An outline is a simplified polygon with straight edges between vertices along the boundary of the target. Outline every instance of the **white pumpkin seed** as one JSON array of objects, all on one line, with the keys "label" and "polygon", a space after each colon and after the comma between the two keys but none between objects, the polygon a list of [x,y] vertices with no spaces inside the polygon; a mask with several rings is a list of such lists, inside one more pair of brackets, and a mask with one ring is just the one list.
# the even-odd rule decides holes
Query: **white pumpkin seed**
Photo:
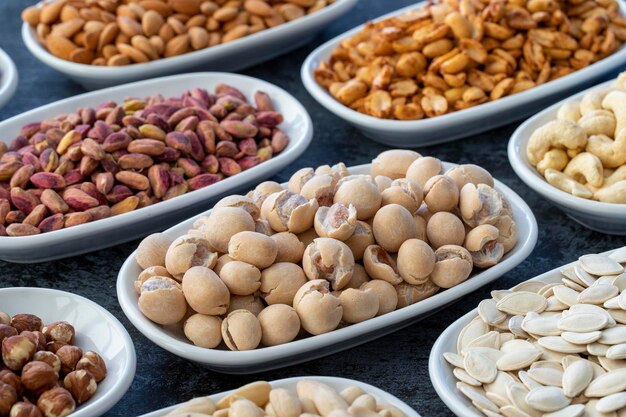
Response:
[{"label": "white pumpkin seed", "polygon": [[492,325],[503,322],[506,319],[507,315],[503,313],[496,308],[496,302],[492,299],[485,299],[480,302],[477,309],[480,316],[485,323]]},{"label": "white pumpkin seed", "polygon": [[626,343],[626,325],[619,324],[613,327],[603,330],[600,338],[598,341],[605,344],[609,345],[613,345],[617,344]]},{"label": "white pumpkin seed", "polygon": [[507,386],[507,395],[512,404],[520,410],[526,413],[531,416],[541,416],[541,413],[534,409],[528,404],[526,400],[526,396],[529,392],[521,383],[515,383]]},{"label": "white pumpkin seed", "polygon": [[558,323],[559,329],[563,331],[584,332],[589,332],[604,329],[608,323],[608,319],[606,316],[589,313],[574,313],[562,318]]},{"label": "white pumpkin seed", "polygon": [[609,345],[607,345],[597,342],[595,342],[588,345],[587,346],[587,350],[589,354],[596,356],[606,356],[606,352],[608,351]]},{"label": "white pumpkin seed", "polygon": [[539,361],[534,363],[533,363],[527,373],[533,380],[543,385],[562,387],[563,367],[559,362],[547,361]]},{"label": "white pumpkin seed", "polygon": [[[621,310],[626,310],[626,292],[623,293],[618,296],[618,302],[619,308],[623,309]],[[611,307],[609,308],[613,308],[615,307]]]},{"label": "white pumpkin seed", "polygon": [[491,360],[495,362],[504,355],[504,353],[497,349],[486,347],[471,347],[473,348],[468,348],[465,354],[469,352],[474,351],[482,354],[486,356]]},{"label": "white pumpkin seed", "polygon": [[568,306],[562,303],[556,296],[553,295],[547,298],[548,305],[546,309],[546,311],[560,311],[564,310],[568,308]]},{"label": "white pumpkin seed", "polygon": [[457,352],[462,352],[467,345],[472,341],[478,337],[483,335],[489,332],[489,326],[485,323],[484,323],[480,317],[477,317],[462,329],[457,340]]},{"label": "white pumpkin seed", "polygon": [[579,294],[578,298],[578,302],[584,304],[592,304],[597,305],[601,304],[610,299],[618,295],[619,291],[617,287],[612,285],[598,285],[589,287]]},{"label": "white pumpkin seed", "polygon": [[623,343],[621,344],[614,345],[607,349],[606,355],[605,353],[606,358],[616,360],[622,359],[626,359],[626,344]]},{"label": "white pumpkin seed", "polygon": [[553,288],[561,284],[557,282],[558,283],[553,283],[547,284],[537,293],[547,298],[551,296],[555,294],[554,293]]},{"label": "white pumpkin seed", "polygon": [[508,402],[508,398],[502,396],[496,393],[488,391],[486,391],[485,396],[495,404],[496,406],[501,407],[511,404]]},{"label": "white pumpkin seed", "polygon": [[543,385],[537,382],[531,378],[530,377],[526,371],[519,371],[518,374],[517,374],[520,380],[528,390],[543,386]]},{"label": "white pumpkin seed", "polygon": [[553,336],[560,335],[561,331],[558,326],[560,315],[545,317],[541,315],[528,313],[522,322],[521,326],[523,330],[534,335],[547,336]]},{"label": "white pumpkin seed", "polygon": [[460,355],[455,353],[449,352],[447,352],[443,354],[444,359],[453,366],[459,368],[463,368],[463,357]]},{"label": "white pumpkin seed", "polygon": [[543,281],[539,280],[528,280],[520,283],[511,288],[511,291],[515,292],[524,291],[537,293],[547,284]]},{"label": "white pumpkin seed", "polygon": [[613,259],[605,255],[597,254],[583,255],[579,259],[579,266],[588,273],[596,276],[620,274],[625,270],[622,265]]},{"label": "white pumpkin seed", "polygon": [[490,294],[493,299],[497,302],[513,291],[509,290],[492,290]]},{"label": "white pumpkin seed", "polygon": [[600,315],[604,315],[608,320],[607,327],[612,327],[616,324],[615,321],[607,311],[603,308],[596,305],[590,304],[577,304],[569,307],[569,313],[588,313]]},{"label": "white pumpkin seed", "polygon": [[621,248],[614,251],[609,255],[607,256],[611,259],[621,264],[622,264],[626,263],[626,246]]},{"label": "white pumpkin seed", "polygon": [[625,290],[626,288],[626,273],[622,273],[614,278],[612,285],[614,285],[618,287],[620,291],[621,292]]},{"label": "white pumpkin seed", "polygon": [[564,278],[568,279],[580,285],[584,285],[582,281],[577,277],[574,271],[574,266],[572,266],[560,270],[560,272]]},{"label": "white pumpkin seed", "polygon": [[505,333],[500,333],[500,341],[501,345],[507,342],[515,339],[515,335],[511,333],[507,332]]},{"label": "white pumpkin seed", "polygon": [[478,404],[482,408],[488,409],[497,413],[498,407],[484,395],[480,392],[479,392],[477,388],[473,387],[461,382],[456,383],[458,389],[474,403]]},{"label": "white pumpkin seed", "polygon": [[502,353],[506,353],[513,352],[517,350],[528,349],[534,349],[535,347],[533,344],[525,340],[519,339],[514,339],[501,345],[500,350]]},{"label": "white pumpkin seed", "polygon": [[517,292],[513,292],[507,295],[496,303],[499,310],[512,315],[525,314],[532,311],[538,313],[544,311],[547,306],[547,301],[544,297],[532,292],[524,291]]},{"label": "white pumpkin seed", "polygon": [[562,283],[569,288],[578,292],[583,292],[586,288],[586,287],[566,278],[562,278]]},{"label": "white pumpkin seed", "polygon": [[579,292],[573,290],[563,285],[557,285],[553,290],[555,295],[559,301],[568,306],[572,306],[578,303],[577,299]]},{"label": "white pumpkin seed", "polygon": [[592,276],[581,268],[578,264],[574,267],[574,272],[575,274],[582,283],[584,286],[588,287],[592,286],[596,279],[596,278]]},{"label": "white pumpkin seed", "polygon": [[[491,393],[496,394],[501,397],[505,398],[507,403],[510,404],[508,397],[506,388],[509,384],[513,384],[518,383],[510,374],[506,372],[498,371],[496,378],[493,382],[489,384],[485,384],[483,388],[484,388],[487,393]],[[502,406],[498,404],[500,407]]]},{"label": "white pumpkin seed", "polygon": [[613,394],[600,399],[596,405],[597,410],[601,412],[605,413],[618,410],[626,406],[626,392],[622,392]]},{"label": "white pumpkin seed", "polygon": [[567,397],[566,397],[561,388],[557,387],[546,386],[546,387],[535,388],[528,393],[526,397],[526,402],[532,407],[538,410],[546,412],[551,412],[559,410],[569,405],[572,401]]},{"label": "white pumpkin seed", "polygon": [[561,335],[562,338],[571,343],[576,344],[580,344],[585,345],[590,344],[598,340],[601,335],[601,331],[594,331],[592,332],[586,332],[582,333],[572,332],[563,332]]},{"label": "white pumpkin seed", "polygon": [[454,368],[453,373],[456,378],[461,381],[469,385],[474,386],[482,386],[482,383],[474,378],[465,371],[464,369],[460,368]]},{"label": "white pumpkin seed", "polygon": [[610,359],[605,356],[606,357],[598,357],[598,360],[600,364],[604,369],[608,371],[612,371],[626,368],[626,360],[616,359]]},{"label": "white pumpkin seed", "polygon": [[610,316],[618,323],[622,324],[626,324],[626,312],[625,310],[617,309],[608,309],[607,311]]},{"label": "white pumpkin seed", "polygon": [[602,276],[597,279],[594,283],[593,286],[602,285],[613,285],[614,279],[615,281],[616,276],[612,275],[607,275],[609,276]]},{"label": "white pumpkin seed", "polygon": [[501,414],[506,417],[531,417],[531,415],[522,411],[516,407],[511,405],[506,405],[508,406],[501,407],[500,410]]},{"label": "white pumpkin seed", "polygon": [[469,348],[476,347],[487,347],[491,348],[498,349],[500,345],[499,337],[499,333],[495,331],[491,331],[478,337],[469,343],[465,349],[466,352]]},{"label": "white pumpkin seed", "polygon": [[585,397],[605,397],[612,394],[626,390],[626,369],[617,369],[619,370],[610,371],[594,379],[589,385],[584,392]]},{"label": "white pumpkin seed", "polygon": [[592,380],[593,376],[593,369],[590,363],[585,360],[580,360],[573,363],[565,369],[562,379],[562,385],[565,395],[569,397],[575,397],[584,391]]},{"label": "white pumpkin seed", "polygon": [[564,339],[560,336],[548,336],[539,338],[537,342],[542,346],[547,349],[557,352],[564,353],[579,353],[586,352],[586,346],[582,345],[577,345],[569,342]]},{"label": "white pumpkin seed", "polygon": [[515,315],[510,318],[508,325],[509,330],[516,336],[522,338],[526,338],[530,336],[522,329],[521,325],[524,319],[524,316],[520,315]]},{"label": "white pumpkin seed", "polygon": [[475,351],[469,351],[464,357],[464,369],[470,376],[482,383],[491,383],[497,377],[498,370],[494,362],[484,355]]},{"label": "white pumpkin seed", "polygon": [[504,371],[512,371],[525,368],[538,359],[543,354],[540,350],[533,348],[528,349],[518,349],[504,354],[496,363],[498,369]]},{"label": "white pumpkin seed", "polygon": [[609,309],[619,309],[621,308],[619,302],[619,295],[608,300],[603,303],[603,307]]},{"label": "white pumpkin seed", "polygon": [[594,399],[591,399],[590,401],[585,404],[585,416],[588,417],[617,417],[617,414],[615,412],[607,413],[603,413],[597,410],[597,406],[598,400]]},{"label": "white pumpkin seed", "polygon": [[543,414],[543,417],[581,417],[585,410],[585,406],[582,404],[572,404],[560,410],[555,411],[550,413]]}]

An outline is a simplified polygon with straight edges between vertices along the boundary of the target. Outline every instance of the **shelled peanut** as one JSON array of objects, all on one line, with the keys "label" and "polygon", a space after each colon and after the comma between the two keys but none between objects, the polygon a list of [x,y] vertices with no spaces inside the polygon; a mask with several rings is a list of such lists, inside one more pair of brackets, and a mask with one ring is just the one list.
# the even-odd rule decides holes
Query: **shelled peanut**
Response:
[{"label": "shelled peanut", "polygon": [[593,90],[585,94],[581,100],[573,100],[566,103],[559,108],[556,119],[535,130],[529,139],[526,150],[528,160],[537,170],[554,187],[578,197],[609,203],[626,204],[626,73],[621,73],[611,87]]},{"label": "shelled peanut", "polygon": [[36,29],[39,40],[52,54],[62,59],[83,64],[117,66],[141,63],[180,55],[236,40],[305,16],[332,4],[334,0],[294,0],[276,1],[254,0],[216,0],[212,1],[194,0],[140,0],[136,1],[122,0],[54,0],[42,5],[28,7],[22,14],[22,19]]},{"label": "shelled peanut", "polygon": [[40,318],[32,314],[17,314],[12,317],[0,311],[0,341],[2,345],[2,370],[0,370],[0,415],[14,417],[63,417],[73,413],[77,406],[89,401],[95,394],[98,385],[107,375],[106,363],[98,353],[91,351],[84,352],[80,347],[75,345],[75,328],[66,321],[55,322],[45,326]]},{"label": "shelled peanut", "polygon": [[281,113],[275,111],[269,96],[261,91],[254,94],[255,105],[248,103],[245,95],[234,87],[219,83],[213,94],[199,87],[185,92],[179,97],[165,98],[158,94],[143,99],[129,98],[118,104],[110,100],[94,108],[81,108],[72,113],[25,125],[9,145],[0,142],[0,235],[21,236],[53,231],[128,212],[179,196],[210,185],[262,163],[288,146],[289,138],[279,127],[283,119]]},{"label": "shelled peanut", "polygon": [[300,334],[318,335],[408,306],[433,295],[441,288],[450,288],[464,282],[476,268],[490,268],[517,244],[516,226],[509,203],[494,187],[494,180],[487,171],[475,165],[461,165],[444,172],[441,161],[406,150],[390,150],[373,159],[370,175],[352,175],[343,164],[301,169],[294,174],[286,186],[273,182],[263,182],[245,196],[235,195],[222,199],[209,214],[196,220],[191,230],[175,238],[159,233],[145,238],[136,251],[136,261],[143,270],[135,281],[139,309],[147,318],[161,325],[181,324],[188,339],[196,345],[208,348],[224,347],[233,350],[247,350],[291,342]]},{"label": "shelled peanut", "polygon": [[466,0],[441,0],[381,21],[367,23],[362,31],[342,41],[326,61],[313,71],[316,81],[341,103],[357,111],[377,118],[411,120],[437,116],[464,109],[524,91],[581,69],[615,52],[626,39],[626,18],[620,13],[618,1],[506,0],[476,1]]},{"label": "shelled peanut", "polygon": [[393,404],[386,403],[357,385],[347,386],[340,391],[329,385],[314,379],[303,378],[296,382],[278,387],[274,387],[266,381],[258,381],[242,386],[231,393],[215,401],[208,397],[199,397],[178,406],[168,413],[165,417],[210,416],[237,416],[258,417],[269,416],[273,417],[292,416],[318,417],[323,416],[360,417],[366,416],[379,417],[405,417],[404,412]]}]

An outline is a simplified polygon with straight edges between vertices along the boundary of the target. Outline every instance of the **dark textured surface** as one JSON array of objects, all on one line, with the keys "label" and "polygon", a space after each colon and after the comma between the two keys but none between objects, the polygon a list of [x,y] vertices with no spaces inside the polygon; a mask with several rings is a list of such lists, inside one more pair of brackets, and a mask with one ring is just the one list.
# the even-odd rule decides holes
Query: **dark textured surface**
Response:
[{"label": "dark textured surface", "polygon": [[[430,349],[438,336],[448,325],[473,307],[493,289],[510,287],[519,281],[556,267],[585,253],[608,250],[624,244],[624,238],[603,235],[583,228],[535,194],[516,177],[507,160],[506,144],[517,123],[479,135],[439,146],[417,149],[423,154],[458,163],[475,163],[481,165],[520,194],[534,211],[540,227],[538,244],[529,259],[494,283],[465,297],[436,316],[378,340],[333,356],[280,370],[249,376],[228,376],[206,370],[166,352],[149,341],[137,331],[124,316],[117,302],[115,285],[118,269],[137,245],[137,241],[86,255],[48,263],[32,265],[0,264],[0,286],[39,286],[66,290],[88,297],[111,311],[127,328],[134,341],[138,360],[137,373],[132,386],[123,399],[108,412],[106,416],[127,416],[145,413],[200,395],[227,390],[260,378],[270,380],[299,375],[325,375],[349,377],[379,386],[404,400],[424,416],[448,416],[453,415],[439,399],[429,381],[427,364]],[[386,148],[368,139],[317,104],[302,86],[299,75],[300,65],[308,54],[319,44],[366,20],[411,3],[405,0],[361,0],[360,4],[348,15],[328,28],[310,44],[282,57],[242,72],[275,83],[297,96],[309,111],[315,126],[315,135],[312,145],[302,158],[284,171],[276,180],[286,180],[297,168],[344,161],[348,165],[365,163]],[[0,120],[39,106],[83,92],[82,88],[58,73],[44,66],[28,53],[21,40],[19,16],[21,9],[34,2],[18,0],[0,0],[0,46],[13,57],[20,74],[19,89],[10,104],[0,111]]]}]

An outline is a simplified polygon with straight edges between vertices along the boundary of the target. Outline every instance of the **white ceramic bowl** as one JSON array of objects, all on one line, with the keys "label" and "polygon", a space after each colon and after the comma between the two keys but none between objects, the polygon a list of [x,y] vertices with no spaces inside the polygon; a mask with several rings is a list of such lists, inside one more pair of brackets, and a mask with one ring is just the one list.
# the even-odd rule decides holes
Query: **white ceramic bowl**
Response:
[{"label": "white ceramic bowl", "polygon": [[4,50],[0,49],[0,108],[4,106],[13,96],[18,86],[18,74],[17,69],[14,63],[7,53]]},{"label": "white ceramic bowl", "polygon": [[276,173],[291,163],[307,149],[313,134],[312,122],[305,108],[292,96],[284,90],[274,85],[258,79],[242,75],[225,73],[194,73],[155,79],[111,88],[80,95],[43,106],[1,122],[0,127],[4,140],[9,141],[18,134],[22,125],[73,111],[80,107],[95,106],[108,100],[120,101],[127,96],[143,97],[160,92],[166,97],[179,95],[185,90],[194,87],[202,87],[212,91],[217,83],[233,84],[251,99],[255,91],[264,91],[270,95],[277,110],[283,114],[284,120],[280,127],[290,136],[290,143],[284,151],[270,160],[234,176],[199,190],[128,213],[58,231],[23,237],[0,237],[0,259],[13,262],[32,263],[76,255],[115,245],[167,227],[201,211],[222,196],[247,188]]},{"label": "white ceramic bowl", "polygon": [[[459,298],[496,279],[522,262],[532,251],[537,241],[537,226],[536,221],[529,207],[516,193],[502,183],[496,181],[496,189],[502,193],[512,205],[515,220],[517,224],[518,242],[515,248],[504,257],[502,261],[493,267],[478,273],[474,273],[471,278],[453,288],[440,292],[431,297],[412,305],[378,317],[324,334],[300,339],[286,344],[249,351],[230,351],[197,347],[187,341],[181,329],[173,326],[166,328],[159,326],[145,317],[138,308],[138,297],[134,288],[134,282],[142,270],[135,260],[135,251],[130,255],[123,265],[118,275],[117,288],[118,300],[125,314],[137,329],[159,346],[179,356],[220,372],[239,374],[264,371],[292,365],[332,354],[378,338],[407,326],[436,312]],[[169,236],[178,237],[191,228],[198,215],[164,232]],[[368,174],[370,165],[361,165],[349,169],[353,174]],[[445,169],[454,165],[446,163]]]},{"label": "white ceramic bowl", "polygon": [[[295,386],[300,380],[310,379],[321,382],[339,391],[351,386],[355,386],[362,389],[367,393],[372,395],[378,402],[390,404],[400,409],[404,413],[406,417],[421,417],[418,413],[398,398],[374,386],[358,381],[350,379],[336,377],[318,376],[312,377],[295,377],[277,380],[270,382],[272,388],[285,388],[295,393]],[[166,415],[180,405],[179,404],[139,416],[142,417],[161,417]],[[209,398],[216,402],[233,392],[235,390],[231,390],[226,392],[210,395]]]},{"label": "white ceramic bowl", "polygon": [[[453,374],[453,367],[443,357],[443,353],[450,352],[456,353],[456,343],[459,335],[464,326],[477,316],[477,310],[474,309],[463,316],[450,325],[439,337],[436,341],[431,350],[429,358],[429,372],[431,381],[438,395],[450,410],[460,417],[485,417],[482,413],[472,405],[471,401],[460,392],[456,387],[457,378]],[[555,283],[561,280],[560,270],[578,261],[574,261],[566,265],[554,269],[531,279],[540,280],[549,283]],[[616,249],[611,251],[605,252],[605,254],[609,254],[621,249]]]},{"label": "white ceramic bowl", "polygon": [[607,234],[626,235],[626,204],[620,204],[606,203],[580,198],[560,190],[547,182],[528,161],[526,151],[528,141],[533,132],[550,121],[555,120],[559,107],[566,102],[579,99],[589,91],[599,88],[608,87],[613,81],[609,81],[575,95],[540,112],[525,122],[516,129],[508,144],[508,158],[515,172],[528,186],[562,210],[571,218],[586,227]]},{"label": "white ceramic bowl", "polygon": [[308,42],[326,26],[346,13],[356,4],[358,0],[337,0],[335,3],[321,10],[291,22],[227,43],[181,55],[140,64],[118,67],[94,66],[75,63],[58,58],[51,54],[40,44],[35,30],[25,23],[22,26],[22,39],[32,54],[42,62],[69,77],[89,90],[165,75],[199,70],[226,71],[234,71],[255,65],[290,51]]},{"label": "white ceramic bowl", "polygon": [[[417,147],[443,143],[489,130],[526,117],[554,102],[559,98],[593,84],[594,80],[623,66],[626,55],[626,46],[612,55],[588,67],[561,78],[521,93],[459,111],[433,118],[427,118],[415,121],[385,120],[362,114],[340,103],[315,81],[313,73],[320,63],[327,60],[340,41],[353,35],[362,30],[363,26],[359,26],[327,42],[316,49],[307,57],[301,69],[301,75],[305,88],[325,108],[362,131],[364,135],[375,141],[394,147]],[[423,2],[394,11],[375,20],[380,20],[423,6]],[[626,13],[626,6],[620,1],[622,12]]]},{"label": "white ceramic bowl", "polygon": [[98,353],[105,361],[107,368],[107,377],[99,384],[95,396],[72,412],[72,417],[89,417],[102,415],[116,404],[124,395],[132,383],[136,368],[136,356],[133,342],[124,327],[113,315],[97,304],[83,297],[67,292],[50,289],[21,287],[0,289],[1,310],[11,315],[22,313],[34,314],[41,318],[45,325],[57,321],[68,321],[75,327],[76,333],[75,344],[85,351],[92,350]]}]

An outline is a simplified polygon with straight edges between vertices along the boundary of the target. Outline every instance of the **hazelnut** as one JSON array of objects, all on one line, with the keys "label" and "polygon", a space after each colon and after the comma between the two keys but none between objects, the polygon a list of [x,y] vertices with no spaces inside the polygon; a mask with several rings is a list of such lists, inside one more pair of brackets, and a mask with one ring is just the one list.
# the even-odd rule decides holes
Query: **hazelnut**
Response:
[{"label": "hazelnut", "polygon": [[462,245],[465,238],[465,227],[462,221],[454,214],[447,212],[437,212],[432,215],[426,226],[426,232],[428,239],[428,241],[432,246],[435,249],[445,245]]},{"label": "hazelnut", "polygon": [[429,179],[442,173],[442,165],[439,159],[432,157],[423,157],[414,161],[407,170],[406,174],[406,178],[414,181],[423,189]]},{"label": "hazelnut", "polygon": [[64,345],[57,350],[56,354],[60,361],[61,365],[61,373],[66,374],[72,371],[74,371],[78,362],[82,357],[83,353],[81,348],[77,346],[68,345]]},{"label": "hazelnut", "polygon": [[349,288],[339,294],[339,300],[343,309],[343,313],[342,320],[348,323],[358,323],[369,319],[375,316],[379,309],[379,300],[377,295],[374,291]]},{"label": "hazelnut", "polygon": [[220,253],[228,253],[228,245],[232,236],[242,231],[255,231],[255,222],[251,215],[242,208],[232,207],[221,207],[213,209],[209,217],[206,222],[205,229],[205,233],[210,245]]},{"label": "hazelnut", "polygon": [[365,283],[370,281],[370,278],[367,273],[365,269],[362,265],[357,263],[354,267],[354,271],[352,276],[350,280],[344,289],[351,288],[358,289]]},{"label": "hazelnut", "polygon": [[495,186],[493,178],[489,172],[480,166],[471,164],[465,164],[449,169],[445,174],[454,180],[460,191],[467,183],[471,183],[477,186],[479,184],[485,184],[491,187]]},{"label": "hazelnut", "polygon": [[468,232],[466,237],[464,246],[470,253],[473,261],[473,265],[480,268],[487,268],[496,264],[503,257],[504,251],[503,245],[498,242],[499,232],[496,227],[488,224],[484,224],[476,227]]},{"label": "hazelnut", "polygon": [[400,248],[397,261],[400,274],[407,283],[414,285],[418,285],[424,283],[428,278],[434,268],[435,260],[435,256],[431,247],[426,243],[418,239],[411,239],[404,242]]},{"label": "hazelnut", "polygon": [[47,342],[46,338],[42,332],[38,331],[30,332],[32,331],[24,331],[19,334],[26,336],[36,345],[36,351],[46,350]]},{"label": "hazelnut", "polygon": [[93,374],[86,370],[76,370],[66,375],[63,382],[65,389],[68,390],[79,405],[89,400],[95,393],[97,389],[97,384],[96,379]]},{"label": "hazelnut", "polygon": [[143,239],[137,248],[135,256],[137,262],[142,269],[145,269],[154,266],[165,266],[165,256],[167,251],[173,240],[172,238],[162,233],[154,233]]},{"label": "hazelnut", "polygon": [[382,280],[372,280],[363,284],[360,289],[374,292],[378,298],[379,303],[379,307],[376,315],[379,316],[394,311],[396,308],[398,301],[396,290],[392,284]]},{"label": "hazelnut", "polygon": [[105,378],[107,374],[107,370],[106,365],[104,361],[99,354],[93,351],[86,351],[76,365],[76,370],[86,370],[90,372],[95,378],[97,382],[101,381]]},{"label": "hazelnut", "polygon": [[376,242],[384,249],[389,252],[398,252],[402,243],[409,239],[416,238],[417,234],[417,229],[412,214],[404,207],[398,204],[392,204],[381,207],[374,217],[373,226],[373,232]]},{"label": "hazelnut", "polygon": [[36,350],[36,346],[28,337],[20,335],[5,338],[2,342],[2,357],[5,365],[10,369],[14,371],[18,371],[33,358]]},{"label": "hazelnut", "polygon": [[41,331],[43,325],[42,320],[38,317],[32,314],[15,314],[11,319],[11,325],[20,333],[27,330],[30,331]]},{"label": "hazelnut", "polygon": [[461,246],[451,245],[446,245],[439,248],[435,251],[436,262],[430,278],[434,284],[442,288],[450,288],[459,284],[467,279],[471,273],[473,268],[473,263],[472,258],[469,252]]},{"label": "hazelnut", "polygon": [[176,279],[180,281],[185,273],[192,267],[197,266],[202,266],[208,268],[213,268],[217,262],[218,254],[213,252],[208,240],[199,236],[186,234],[175,239],[169,247],[165,256],[165,265],[169,273]]},{"label": "hazelnut", "polygon": [[261,273],[259,269],[253,265],[239,261],[232,261],[222,267],[219,276],[220,278],[226,285],[231,294],[238,295],[250,295],[257,291],[261,285]]},{"label": "hazelnut", "polygon": [[187,303],[180,284],[171,278],[163,277],[151,277],[142,284],[138,304],[140,310],[147,318],[156,323],[164,325],[178,323],[185,316],[187,309]]},{"label": "hazelnut", "polygon": [[22,385],[28,390],[34,393],[39,393],[55,386],[59,379],[58,373],[47,363],[39,361],[31,361],[24,366],[22,370],[21,379]]},{"label": "hazelnut", "polygon": [[332,238],[343,241],[349,238],[353,234],[356,227],[356,210],[352,204],[347,207],[340,203],[336,203],[329,207],[320,207],[316,213],[314,223],[315,230],[318,236]]},{"label": "hazelnut", "polygon": [[268,305],[279,304],[291,305],[294,297],[299,288],[307,282],[305,274],[301,267],[295,264],[286,262],[279,262],[265,269],[261,273],[261,285],[260,287],[261,295]]},{"label": "hazelnut", "polygon": [[436,293],[440,289],[432,281],[426,280],[423,284],[417,285],[412,285],[404,283],[395,286],[398,299],[397,309],[400,309],[429,297]]},{"label": "hazelnut", "polygon": [[300,320],[294,308],[288,305],[282,304],[275,304],[267,307],[259,313],[258,318],[262,331],[262,336],[261,343],[266,346],[273,346],[290,342],[296,338],[300,330]]},{"label": "hazelnut", "polygon": [[372,160],[371,172],[372,176],[383,175],[387,176],[393,179],[404,178],[408,169],[414,161],[421,159],[421,155],[415,151],[394,149],[382,152],[376,158]]},{"label": "hazelnut", "polygon": [[63,388],[59,387],[56,387],[42,393],[37,402],[37,406],[45,417],[64,417],[70,414],[75,410],[76,406],[75,402],[70,392]]},{"label": "hazelnut", "polygon": [[[229,303],[230,297],[230,293],[227,287],[217,274],[211,270],[202,266],[197,266],[188,270],[183,277],[182,288],[185,298],[193,310],[199,313],[209,315],[221,315],[226,313]],[[180,321],[180,317],[176,322]]]},{"label": "hazelnut", "polygon": [[289,232],[282,232],[271,235],[271,237],[277,245],[277,253],[275,261],[276,263],[281,262],[290,262],[296,264],[301,262],[305,248],[305,245],[299,240],[297,235]]},{"label": "hazelnut", "polygon": [[313,226],[314,218],[316,212],[319,206],[317,200],[313,199],[308,200],[304,197],[287,190],[270,195],[265,201],[262,208],[262,214],[266,220],[268,220],[272,229],[278,232],[288,231],[296,234],[304,232]]},{"label": "hazelnut", "polygon": [[315,199],[320,207],[325,206],[329,206],[333,203],[334,191],[336,180],[334,176],[329,174],[319,174],[321,175],[316,175],[307,181],[303,186],[299,194],[308,200]]},{"label": "hazelnut", "polygon": [[289,179],[287,188],[290,192],[298,194],[300,192],[305,183],[315,176],[314,169],[310,167],[306,167],[300,169],[293,174]]},{"label": "hazelnut", "polygon": [[249,192],[246,196],[251,199],[260,209],[263,205],[263,203],[268,196],[274,193],[282,191],[284,189],[281,185],[276,182],[272,181],[267,181],[259,184],[254,190]]},{"label": "hazelnut", "polygon": [[355,229],[351,237],[344,241],[344,242],[351,250],[356,261],[363,260],[363,256],[367,247],[375,243],[372,227],[366,222],[358,220],[355,225]]},{"label": "hazelnut", "polygon": [[234,351],[249,350],[255,349],[259,344],[261,340],[262,334],[261,326],[256,316],[247,310],[235,310],[228,314],[222,322],[221,332],[223,340],[229,349]]},{"label": "hazelnut", "polygon": [[0,324],[6,325],[10,325],[11,319],[10,315],[5,312],[0,311]]},{"label": "hazelnut", "polygon": [[383,248],[377,245],[369,245],[365,251],[363,258],[364,267],[369,276],[373,279],[383,280],[395,285],[402,282],[402,278],[399,273],[396,263]]},{"label": "hazelnut", "polygon": [[164,277],[173,278],[164,266],[153,266],[145,269],[140,273],[137,279],[134,283],[135,291],[136,289],[137,294],[140,294],[142,285],[148,278],[159,276]]},{"label": "hazelnut", "polygon": [[346,286],[352,275],[354,268],[354,258],[348,246],[344,243],[338,240],[329,238],[318,238],[306,248],[303,258],[303,269],[306,275],[310,280],[323,279],[331,282],[334,290],[339,290]]},{"label": "hazelnut", "polygon": [[233,311],[242,309],[249,311],[256,316],[266,307],[263,301],[259,296],[255,294],[256,295],[236,296],[238,295],[231,296],[230,301],[229,307],[226,314],[228,314]]},{"label": "hazelnut", "polygon": [[423,191],[419,184],[413,180],[402,178],[404,179],[397,179],[392,182],[391,186],[382,192],[382,207],[391,204],[398,204],[406,208],[411,213],[416,212],[423,202]]},{"label": "hazelnut", "polygon": [[19,376],[13,372],[9,370],[2,370],[0,373],[0,382],[2,382],[11,385],[15,390],[19,398],[23,397],[24,389]]},{"label": "hazelnut", "polygon": [[351,204],[356,208],[358,220],[366,220],[374,216],[381,205],[382,199],[381,193],[373,179],[369,176],[348,176],[339,181],[336,188],[334,198],[334,203],[341,203],[346,207]]},{"label": "hazelnut", "polygon": [[58,356],[54,353],[47,351],[43,350],[35,353],[33,360],[38,361],[44,362],[51,366],[57,373],[61,373],[61,362]]},{"label": "hazelnut", "polygon": [[451,211],[459,204],[459,190],[455,182],[451,178],[444,175],[436,175],[427,181],[424,187],[424,201],[427,205],[430,212],[433,213],[441,211]]},{"label": "hazelnut", "polygon": [[228,253],[231,258],[237,261],[245,262],[254,266],[260,269],[266,268],[273,264],[277,254],[277,248],[276,244],[272,238],[257,232],[248,231],[244,231],[236,234],[231,237],[228,247]]},{"label": "hazelnut", "polygon": [[37,407],[37,406],[25,400],[24,402],[18,402],[13,405],[10,411],[9,417],[42,417],[41,411]]},{"label": "hazelnut", "polygon": [[217,203],[215,204],[214,208],[227,207],[231,207],[240,208],[246,211],[255,221],[259,220],[260,216],[260,207],[254,202],[252,198],[246,196],[236,195],[231,195],[223,198]]},{"label": "hazelnut", "polygon": [[15,389],[10,385],[0,381],[0,416],[8,416],[13,405],[18,401],[18,397]]},{"label": "hazelnut", "polygon": [[48,342],[46,345],[46,350],[52,352],[52,353],[56,353],[60,348],[67,345],[66,343],[55,341],[51,342]]},{"label": "hazelnut", "polygon": [[185,322],[183,327],[185,335],[194,345],[206,348],[215,348],[222,342],[221,329],[221,325],[222,321],[219,317],[204,315],[197,313],[188,318]]},{"label": "hazelnut", "polygon": [[65,321],[60,321],[48,325],[43,328],[43,333],[48,341],[56,341],[63,342],[68,344],[72,344],[74,339],[75,334],[75,330],[73,326],[69,323]]},{"label": "hazelnut", "polygon": [[308,282],[300,288],[294,297],[293,305],[297,312],[301,322],[302,328],[312,335],[317,335],[329,332],[336,329],[342,319],[343,311],[339,299],[330,293],[329,285],[328,281],[321,279],[317,279]]},{"label": "hazelnut", "polygon": [[0,325],[0,342],[6,338],[9,337],[18,335],[18,331],[13,327],[9,325],[1,324]]}]

